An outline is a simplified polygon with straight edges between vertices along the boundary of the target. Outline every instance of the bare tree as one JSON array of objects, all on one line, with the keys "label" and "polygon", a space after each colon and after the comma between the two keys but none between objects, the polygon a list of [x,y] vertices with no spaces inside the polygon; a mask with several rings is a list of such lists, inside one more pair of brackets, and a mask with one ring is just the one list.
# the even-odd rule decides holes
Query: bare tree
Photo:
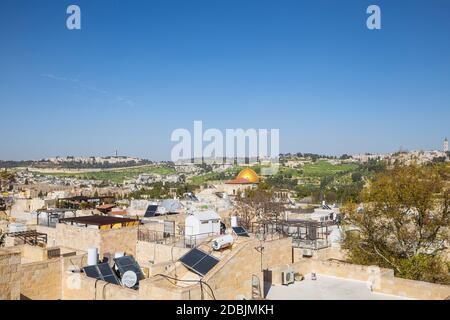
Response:
[{"label": "bare tree", "polygon": [[241,192],[237,194],[234,212],[240,219],[241,224],[246,228],[250,228],[252,222],[263,220],[271,220],[278,219],[284,210],[283,204],[277,201],[274,196],[270,191],[258,189],[252,190],[249,189],[244,192],[244,197]]}]

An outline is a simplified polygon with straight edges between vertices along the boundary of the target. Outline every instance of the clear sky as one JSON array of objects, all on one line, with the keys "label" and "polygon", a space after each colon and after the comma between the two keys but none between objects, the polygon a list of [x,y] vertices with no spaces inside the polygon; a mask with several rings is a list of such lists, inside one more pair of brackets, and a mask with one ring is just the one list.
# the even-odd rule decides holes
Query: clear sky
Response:
[{"label": "clear sky", "polygon": [[[310,152],[332,154],[368,152],[391,152],[400,149],[440,149],[445,136],[450,136],[450,0],[411,1],[311,0],[126,0],[0,0],[0,159],[35,159],[60,155],[110,155],[118,148],[119,153],[158,160],[169,160],[171,147],[170,134],[176,128],[193,129],[193,120],[202,120],[205,128],[280,128],[280,152]],[[74,3],[81,7],[82,31],[66,29],[66,7]],[[379,4],[382,12],[382,30],[366,29],[366,8],[371,4]]]}]

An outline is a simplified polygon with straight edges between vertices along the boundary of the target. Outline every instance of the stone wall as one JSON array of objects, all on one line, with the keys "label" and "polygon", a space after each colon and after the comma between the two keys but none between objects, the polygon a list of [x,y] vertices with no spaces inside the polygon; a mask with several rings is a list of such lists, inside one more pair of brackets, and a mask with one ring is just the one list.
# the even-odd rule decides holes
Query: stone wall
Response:
[{"label": "stone wall", "polygon": [[49,260],[42,262],[38,262],[23,264],[20,271],[20,292],[22,296],[22,299],[43,300],[54,300],[61,299],[61,258]]},{"label": "stone wall", "polygon": [[47,245],[52,246],[56,246],[57,244],[57,230],[56,228],[38,225],[36,225],[36,231],[39,232],[47,234]]},{"label": "stone wall", "polygon": [[56,245],[74,249],[79,250],[86,251],[92,247],[96,247],[100,250],[101,239],[99,230],[93,228],[79,227],[60,223],[56,225]]},{"label": "stone wall", "polygon": [[0,249],[0,300],[20,300],[20,273],[19,275],[21,256],[20,258],[21,253],[17,250],[10,250]]},{"label": "stone wall", "polygon": [[10,248],[11,247],[15,247],[13,246],[19,245],[19,241],[14,237],[10,236],[6,236],[5,238],[4,247]]},{"label": "stone wall", "polygon": [[[161,277],[154,278],[146,279],[140,282],[140,287],[139,292],[141,300],[200,300],[202,297],[201,293],[201,289],[199,285],[195,285],[183,288],[174,286],[170,283],[168,279]],[[206,300],[209,297],[205,297]]]},{"label": "stone wall", "polygon": [[80,227],[63,224],[57,224],[56,229],[56,245],[83,251],[87,251],[89,248],[94,247],[98,248],[100,258],[105,254],[110,254],[114,255],[115,252],[125,252],[126,254],[135,255],[136,253],[137,231],[137,227],[125,227],[117,229],[103,230],[84,226]]},{"label": "stone wall", "polygon": [[137,241],[136,250],[136,260],[141,264],[147,264],[150,262],[154,264],[164,263],[162,262],[176,261],[184,254],[189,251],[189,249],[170,246],[162,244],[159,244],[142,241]]},{"label": "stone wall", "polygon": [[420,281],[416,281],[394,277],[395,276],[385,276],[380,278],[380,287],[375,289],[374,291],[393,295],[408,297],[416,299],[431,300],[441,300],[446,299],[450,297],[450,286],[446,285],[442,285],[436,284]]},{"label": "stone wall", "polygon": [[[303,274],[314,272],[318,274],[323,274],[343,278],[361,281],[368,281],[373,276],[373,272],[376,272],[380,274],[387,274],[393,277],[393,271],[389,269],[365,266],[330,260],[324,261],[309,258],[305,258],[291,265],[292,269],[296,272]],[[279,279],[279,281],[273,283],[278,285],[281,281],[281,274],[284,268],[274,268],[272,271],[274,276],[273,279]]]},{"label": "stone wall", "polygon": [[37,262],[47,260],[47,249],[39,246],[26,245],[22,245],[21,247],[20,245],[23,260],[30,262]]},{"label": "stone wall", "polygon": [[104,281],[91,278],[79,273],[73,273],[69,271],[65,271],[62,278],[63,292],[63,299],[68,300],[139,300],[139,291],[122,287],[122,286],[111,284]]},{"label": "stone wall", "polygon": [[[137,227],[123,227],[118,229],[104,230],[100,230],[100,241],[99,254],[109,253],[113,255],[117,252],[123,252],[128,255],[136,256],[137,231]],[[87,249],[84,250],[87,251]]]},{"label": "stone wall", "polygon": [[[325,260],[332,259],[341,260],[345,260],[345,251],[340,248],[340,246],[333,246],[318,250],[312,250],[313,254],[312,259]],[[300,261],[300,260],[304,259],[301,248],[294,248],[294,262]]]},{"label": "stone wall", "polygon": [[[261,290],[263,287],[263,282],[262,269],[266,269],[281,265],[287,265],[292,263],[292,242],[291,238],[286,238],[277,240],[267,241],[262,243],[257,240],[251,240],[237,248],[236,252],[226,258],[210,271],[204,279],[213,289],[217,299],[236,299],[239,295],[249,299],[251,298],[252,280],[252,276],[256,275],[259,279]],[[262,256],[260,250],[261,243],[263,247]]]},{"label": "stone wall", "polygon": [[[394,276],[394,271],[390,269],[382,268],[375,266],[365,266],[330,260],[326,261],[311,259],[303,259],[291,265],[293,270],[303,274],[307,274],[312,272],[346,279],[362,281],[369,281],[372,285],[373,291],[379,293],[388,294],[415,299],[444,299],[450,296],[450,286],[430,283],[421,281],[417,281],[399,278]],[[272,270],[274,279],[281,279],[281,273],[284,268],[275,268]]]}]

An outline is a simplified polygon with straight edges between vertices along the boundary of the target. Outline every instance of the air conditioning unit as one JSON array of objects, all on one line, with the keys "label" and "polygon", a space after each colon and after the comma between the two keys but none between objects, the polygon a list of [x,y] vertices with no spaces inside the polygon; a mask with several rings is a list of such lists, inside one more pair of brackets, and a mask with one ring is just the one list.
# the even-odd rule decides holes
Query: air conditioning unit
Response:
[{"label": "air conditioning unit", "polygon": [[294,276],[294,271],[290,270],[287,270],[282,272],[282,284],[285,285],[290,285],[288,284],[294,283],[295,279]]},{"label": "air conditioning unit", "polygon": [[313,256],[313,252],[312,249],[302,249],[302,256],[307,257],[311,257]]}]

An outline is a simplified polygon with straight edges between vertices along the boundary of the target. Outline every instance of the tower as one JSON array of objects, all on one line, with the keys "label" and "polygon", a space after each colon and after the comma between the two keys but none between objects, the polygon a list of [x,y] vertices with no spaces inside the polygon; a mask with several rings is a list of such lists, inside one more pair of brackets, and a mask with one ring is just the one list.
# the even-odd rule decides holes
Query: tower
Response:
[{"label": "tower", "polygon": [[444,141],[443,150],[444,152],[448,152],[449,150],[449,145],[448,140],[446,137]]}]

